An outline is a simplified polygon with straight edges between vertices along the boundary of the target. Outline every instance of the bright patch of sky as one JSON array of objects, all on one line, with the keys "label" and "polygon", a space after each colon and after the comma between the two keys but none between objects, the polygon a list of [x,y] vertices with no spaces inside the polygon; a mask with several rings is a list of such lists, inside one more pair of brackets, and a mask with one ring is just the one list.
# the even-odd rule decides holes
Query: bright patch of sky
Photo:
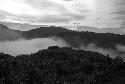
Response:
[{"label": "bright patch of sky", "polygon": [[68,25],[74,23],[80,23],[80,25],[91,26],[99,28],[115,28],[124,27],[125,25],[125,19],[122,18],[125,18],[125,9],[124,11],[125,5],[125,1],[123,0],[0,0],[0,21],[3,22],[9,22],[16,23],[14,22],[20,23],[39,24],[47,24],[64,25]]}]

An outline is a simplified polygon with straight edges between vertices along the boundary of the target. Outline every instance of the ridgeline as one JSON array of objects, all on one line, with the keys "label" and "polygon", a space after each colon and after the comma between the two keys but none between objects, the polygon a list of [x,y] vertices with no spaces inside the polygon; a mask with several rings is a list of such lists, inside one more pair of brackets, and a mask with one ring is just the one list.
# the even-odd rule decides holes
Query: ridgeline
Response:
[{"label": "ridgeline", "polygon": [[0,84],[125,84],[125,63],[123,59],[119,57],[117,57],[113,59],[108,56],[109,55],[105,56],[101,54],[94,52],[78,50],[74,50],[71,48],[64,47],[60,48],[57,46],[52,46],[47,49],[41,50],[39,52],[31,54],[25,55],[21,55],[14,57],[10,55],[6,54],[0,53]]}]

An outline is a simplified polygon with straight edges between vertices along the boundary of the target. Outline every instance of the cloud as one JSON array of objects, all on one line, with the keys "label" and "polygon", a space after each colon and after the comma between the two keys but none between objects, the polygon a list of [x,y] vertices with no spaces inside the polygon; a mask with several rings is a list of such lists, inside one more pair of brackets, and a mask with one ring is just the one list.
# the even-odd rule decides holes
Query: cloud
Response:
[{"label": "cloud", "polygon": [[33,24],[31,23],[40,24],[47,23],[60,24],[60,23],[64,24],[68,24],[74,22],[78,22],[82,25],[89,26],[93,26],[99,28],[115,28],[120,27],[122,22],[121,19],[117,18],[117,21],[116,18],[117,17],[123,17],[125,12],[124,11],[125,5],[123,4],[125,1],[123,0],[0,0],[0,21],[7,22],[11,22],[26,23]]},{"label": "cloud", "polygon": [[125,11],[123,10],[119,10],[121,11],[114,12],[114,14],[123,15],[125,15]]},{"label": "cloud", "polygon": [[24,14],[29,14],[30,12],[31,16],[33,13],[33,15],[37,13],[36,12],[33,8],[31,11],[31,7],[28,5],[22,2],[15,0],[1,0],[0,5],[0,10],[7,12],[11,14],[19,15]]},{"label": "cloud", "polygon": [[21,16],[9,15],[4,18],[3,21],[8,22],[8,21],[11,22],[21,22],[34,24],[37,23],[39,24],[44,23],[69,23],[71,21],[78,21],[83,19],[84,18],[86,17],[83,15],[69,14],[63,14],[59,16],[53,15],[47,15],[42,17],[41,15],[41,17],[33,16],[29,16],[25,15]]},{"label": "cloud", "polygon": [[[59,4],[54,1],[48,0],[32,0],[34,1],[28,0],[0,0],[0,17],[3,17],[1,18],[0,19],[1,21],[8,22],[15,22],[32,23],[67,23],[71,21],[75,21],[80,20],[84,18],[84,14],[82,15],[77,14],[72,12],[73,11],[70,11],[66,8],[64,4],[63,5]],[[86,9],[85,12],[87,12]]]},{"label": "cloud", "polygon": [[120,5],[125,5],[125,0],[116,0],[118,1],[117,4]]},{"label": "cloud", "polygon": [[74,1],[72,0],[63,0],[66,1]]},{"label": "cloud", "polygon": [[76,20],[80,21],[78,20],[83,20],[85,16],[84,15],[70,14],[63,14],[59,16],[52,15],[48,16],[50,15],[46,16],[45,16],[39,20],[39,22],[48,23],[64,23],[67,22],[65,23],[72,21],[78,21]]},{"label": "cloud", "polygon": [[120,23],[120,27],[124,28],[125,26],[125,18],[124,20],[125,16],[125,9],[124,11],[125,7],[125,0],[118,0],[116,4],[116,9],[113,13],[113,15],[114,15],[116,16],[112,19],[119,21]]},{"label": "cloud", "polygon": [[28,54],[38,52],[40,50],[48,48],[50,46],[57,46],[64,47],[68,47],[68,44],[64,41],[61,39],[57,37],[50,37],[46,38],[38,38],[30,40],[24,40],[26,39],[13,41],[0,42],[0,52],[2,52],[13,55],[14,56],[18,55],[19,54]]}]

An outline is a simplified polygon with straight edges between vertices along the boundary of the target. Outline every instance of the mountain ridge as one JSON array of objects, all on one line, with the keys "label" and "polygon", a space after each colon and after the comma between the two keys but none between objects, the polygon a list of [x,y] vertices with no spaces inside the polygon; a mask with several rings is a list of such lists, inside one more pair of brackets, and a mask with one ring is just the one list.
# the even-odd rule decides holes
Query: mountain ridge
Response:
[{"label": "mountain ridge", "polygon": [[[117,28],[100,28],[102,29],[94,27],[84,26],[80,25],[82,26],[76,26],[76,30],[74,31],[90,31],[88,32],[92,31],[90,32],[103,33],[109,33],[107,32],[111,33],[120,34],[125,34],[125,29],[123,27]],[[7,27],[17,30],[23,31],[27,31],[38,28],[43,27],[50,27],[50,25],[32,25],[24,23],[23,24],[19,23],[11,23],[7,22],[9,23],[1,22],[0,23],[1,24],[8,26]],[[68,27],[70,26],[61,26],[59,27],[65,28],[70,30],[72,29]]]},{"label": "mountain ridge", "polygon": [[125,32],[124,28],[101,28],[101,29],[94,27],[82,26],[78,26],[77,29],[77,31],[86,31],[100,33],[108,33],[121,34],[125,34]]},{"label": "mountain ridge", "polygon": [[11,41],[16,40],[22,37],[22,35],[20,31],[19,30],[15,30],[11,29],[6,26],[2,24],[0,24],[0,41]]},{"label": "mountain ridge", "polygon": [[[84,44],[87,44],[94,43],[100,47],[107,48],[109,47],[110,49],[110,47],[115,49],[115,47],[112,47],[116,44],[120,44],[125,45],[125,35],[116,34],[112,33],[99,33],[84,31],[77,31],[69,30],[65,28],[61,27],[49,26],[51,27],[40,27],[36,29],[34,29],[27,31],[22,31],[10,29],[8,27],[4,26],[2,27],[5,27],[4,32],[3,34],[1,30],[0,33],[1,31],[1,37],[2,35],[2,34],[9,38],[10,37],[15,37],[11,39],[14,40],[16,40],[20,38],[31,39],[36,38],[40,38],[51,37],[56,36],[60,38],[61,38],[66,41],[71,45],[75,47],[80,46],[77,44],[84,42]],[[10,33],[5,33],[8,32]],[[7,34],[9,35],[6,35]],[[69,42],[70,41],[72,42]],[[78,41],[80,42],[77,42]],[[76,45],[78,46],[75,46]]]},{"label": "mountain ridge", "polygon": [[57,46],[52,46],[47,49],[41,50],[38,52],[31,54],[25,55],[21,55],[14,57],[10,55],[6,54],[0,53],[0,74],[1,74],[0,78],[0,82],[3,84],[110,84],[124,84],[125,82],[125,63],[123,59],[119,57],[117,57],[113,59],[108,56],[109,55],[105,56],[104,55],[94,52],[87,51],[75,50],[70,48],[64,47],[60,48]]}]

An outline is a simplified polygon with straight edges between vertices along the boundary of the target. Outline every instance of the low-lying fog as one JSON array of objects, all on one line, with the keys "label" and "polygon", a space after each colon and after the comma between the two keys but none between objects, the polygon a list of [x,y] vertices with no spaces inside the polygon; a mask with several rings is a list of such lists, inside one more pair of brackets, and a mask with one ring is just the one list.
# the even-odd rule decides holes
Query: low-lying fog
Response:
[{"label": "low-lying fog", "polygon": [[[77,49],[70,45],[68,45],[68,43],[60,38],[56,37],[51,37],[47,38],[37,38],[30,40],[22,39],[14,41],[8,41],[0,42],[0,52],[7,53],[5,54],[10,54],[14,56],[18,55],[19,54],[27,54],[34,53],[40,50],[48,48],[50,46],[57,46],[55,45],[62,47],[70,47],[68,46],[75,48],[73,49]],[[121,57],[125,58],[125,46],[121,45],[116,45],[116,49],[105,49],[97,47],[94,43],[90,44],[89,44],[85,46],[80,44],[77,45],[79,45],[79,49],[85,50],[87,51],[91,51],[98,52],[104,55],[110,54],[108,55],[113,58],[117,56],[121,56]],[[79,40],[74,40],[77,41]]]},{"label": "low-lying fog", "polygon": [[11,55],[15,56],[19,54],[27,54],[34,53],[40,50],[48,48],[49,46],[53,46],[58,45],[56,46],[64,47],[68,46],[64,41],[55,37],[52,37],[48,38],[38,38],[30,40],[21,39],[16,41],[10,41],[0,42],[0,52],[3,52],[7,54],[11,54]]}]

